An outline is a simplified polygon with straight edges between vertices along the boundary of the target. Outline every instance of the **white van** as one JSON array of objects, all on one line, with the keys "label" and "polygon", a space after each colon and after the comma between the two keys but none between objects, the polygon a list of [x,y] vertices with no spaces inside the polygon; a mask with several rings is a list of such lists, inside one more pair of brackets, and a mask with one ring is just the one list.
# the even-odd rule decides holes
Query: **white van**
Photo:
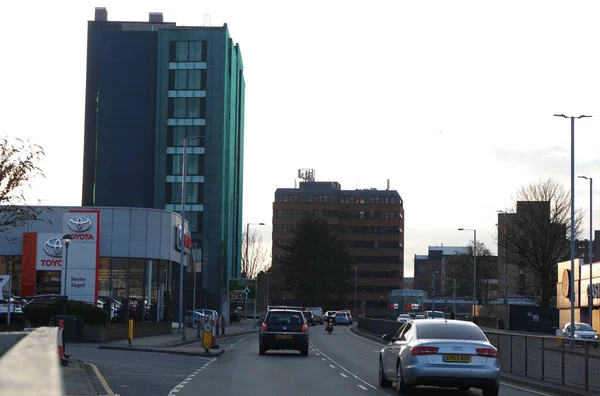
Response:
[{"label": "white van", "polygon": [[426,318],[429,319],[444,319],[444,312],[440,311],[426,311]]}]

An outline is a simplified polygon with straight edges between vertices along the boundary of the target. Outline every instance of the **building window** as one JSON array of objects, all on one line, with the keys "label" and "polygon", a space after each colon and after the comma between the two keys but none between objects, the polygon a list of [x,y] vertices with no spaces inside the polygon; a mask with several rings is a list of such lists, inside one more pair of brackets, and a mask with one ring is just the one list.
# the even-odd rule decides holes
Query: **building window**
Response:
[{"label": "building window", "polygon": [[[21,295],[21,276],[22,272],[21,267],[21,256],[0,256],[0,274],[7,274],[11,276],[11,290],[13,295]],[[6,290],[4,291],[8,292],[8,285],[5,286]]]},{"label": "building window", "polygon": [[[204,204],[204,183],[188,182],[186,185],[186,205],[195,204]],[[181,183],[166,183],[166,204],[181,204]]]},{"label": "building window", "polygon": [[[204,175],[204,154],[187,154],[186,159],[186,176],[199,175]],[[167,175],[182,175],[182,170],[181,166],[182,164],[182,154],[167,154]]]},{"label": "building window", "polygon": [[168,107],[169,118],[204,118],[204,114],[206,113],[206,98],[169,98],[169,102]]},{"label": "building window", "polygon": [[[190,212],[186,212],[186,219],[189,223],[189,228],[190,232],[195,233],[202,233],[203,229],[203,212],[201,211],[188,211]],[[200,248],[202,247],[197,247]]]},{"label": "building window", "polygon": [[[189,147],[205,147],[205,126],[168,126],[167,143],[167,147],[182,147],[184,142],[184,137],[188,138],[187,145]],[[196,139],[188,139],[192,137]]]},{"label": "building window", "polygon": [[206,69],[200,69],[188,70],[186,69],[169,70],[169,90],[206,90]]},{"label": "building window", "polygon": [[206,61],[207,50],[206,41],[179,41],[170,43],[170,62],[201,62]]}]

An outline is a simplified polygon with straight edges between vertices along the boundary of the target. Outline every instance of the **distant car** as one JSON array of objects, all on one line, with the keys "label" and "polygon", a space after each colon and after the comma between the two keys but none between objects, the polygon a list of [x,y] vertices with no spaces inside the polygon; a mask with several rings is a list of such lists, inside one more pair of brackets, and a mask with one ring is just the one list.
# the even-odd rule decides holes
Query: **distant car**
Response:
[{"label": "distant car", "polygon": [[444,312],[440,311],[426,311],[425,314],[426,318],[429,319],[444,319]]},{"label": "distant car", "polygon": [[297,310],[289,310],[273,309],[268,312],[263,323],[261,325],[259,335],[259,355],[265,355],[268,350],[299,350],[303,356],[308,356],[309,344],[309,333],[308,326],[301,311]]},{"label": "distant car", "polygon": [[338,312],[337,311],[334,322],[335,325],[342,324],[350,325],[351,323],[351,321],[346,312],[340,312],[342,311]]},{"label": "distant car", "polygon": [[412,320],[402,325],[395,335],[386,334],[381,338],[389,343],[380,351],[379,362],[379,386],[390,388],[395,381],[398,394],[408,394],[416,386],[454,387],[464,391],[473,388],[482,389],[484,396],[498,396],[500,375],[498,350],[491,344],[481,329],[472,322],[449,320]]},{"label": "distant car", "polygon": [[325,314],[325,320],[329,319],[327,318],[333,318],[334,320],[337,312],[338,311],[327,311]]},{"label": "distant car", "polygon": [[421,314],[416,314],[415,316],[415,320],[422,319],[426,319],[425,315]]},{"label": "distant car", "polygon": [[[592,341],[589,345],[595,347],[593,348],[598,348],[598,341],[599,337],[597,333],[589,324],[583,323],[575,322],[574,331],[574,336],[577,343],[585,344],[585,341]],[[562,330],[564,337],[570,338],[571,326],[571,322],[567,322],[564,326]]]},{"label": "distant car", "polygon": [[312,312],[312,313],[314,317],[314,324],[323,324],[325,319],[326,322],[326,319],[322,316],[324,316],[322,308],[318,307],[307,307],[306,310]]},{"label": "distant car", "polygon": [[396,321],[400,323],[405,323],[411,319],[410,314],[401,314],[397,317]]},{"label": "distant car", "polygon": [[349,321],[349,325],[352,325],[353,323],[353,318],[351,312],[348,310],[342,310],[338,312],[346,313],[347,316]]},{"label": "distant car", "polygon": [[315,319],[313,313],[310,311],[302,311],[303,314],[307,323],[313,326],[315,325]]}]

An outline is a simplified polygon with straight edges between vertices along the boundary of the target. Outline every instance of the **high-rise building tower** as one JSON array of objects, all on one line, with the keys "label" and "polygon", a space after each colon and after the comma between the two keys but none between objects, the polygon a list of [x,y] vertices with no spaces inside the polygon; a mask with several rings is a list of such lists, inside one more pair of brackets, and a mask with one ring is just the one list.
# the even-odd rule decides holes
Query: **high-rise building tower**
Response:
[{"label": "high-rise building tower", "polygon": [[95,20],[88,23],[88,41],[82,206],[117,206],[154,208],[181,211],[183,142],[187,137],[186,168],[186,214],[193,242],[201,253],[202,269],[202,287],[206,289],[206,308],[219,308],[227,278],[238,277],[240,272],[243,162],[244,112],[245,86],[240,48],[230,38],[227,26],[180,27],[164,21],[161,13],[150,13],[149,22],[116,22],[108,20],[106,8],[96,8]]}]

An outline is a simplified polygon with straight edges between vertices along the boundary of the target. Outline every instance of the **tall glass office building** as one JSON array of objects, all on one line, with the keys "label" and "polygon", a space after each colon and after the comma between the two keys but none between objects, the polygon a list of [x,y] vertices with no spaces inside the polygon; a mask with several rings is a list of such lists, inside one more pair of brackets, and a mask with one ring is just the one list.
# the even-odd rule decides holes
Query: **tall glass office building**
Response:
[{"label": "tall glass office building", "polygon": [[88,41],[82,205],[154,208],[181,212],[183,142],[187,137],[186,168],[186,214],[194,246],[201,254],[201,275],[197,275],[203,289],[197,296],[197,306],[221,309],[227,279],[240,276],[244,121],[244,96],[245,86],[240,48],[230,38],[227,26],[182,27],[164,21],[161,13],[151,13],[148,22],[109,22],[106,9],[97,7],[94,21],[88,23]]}]

